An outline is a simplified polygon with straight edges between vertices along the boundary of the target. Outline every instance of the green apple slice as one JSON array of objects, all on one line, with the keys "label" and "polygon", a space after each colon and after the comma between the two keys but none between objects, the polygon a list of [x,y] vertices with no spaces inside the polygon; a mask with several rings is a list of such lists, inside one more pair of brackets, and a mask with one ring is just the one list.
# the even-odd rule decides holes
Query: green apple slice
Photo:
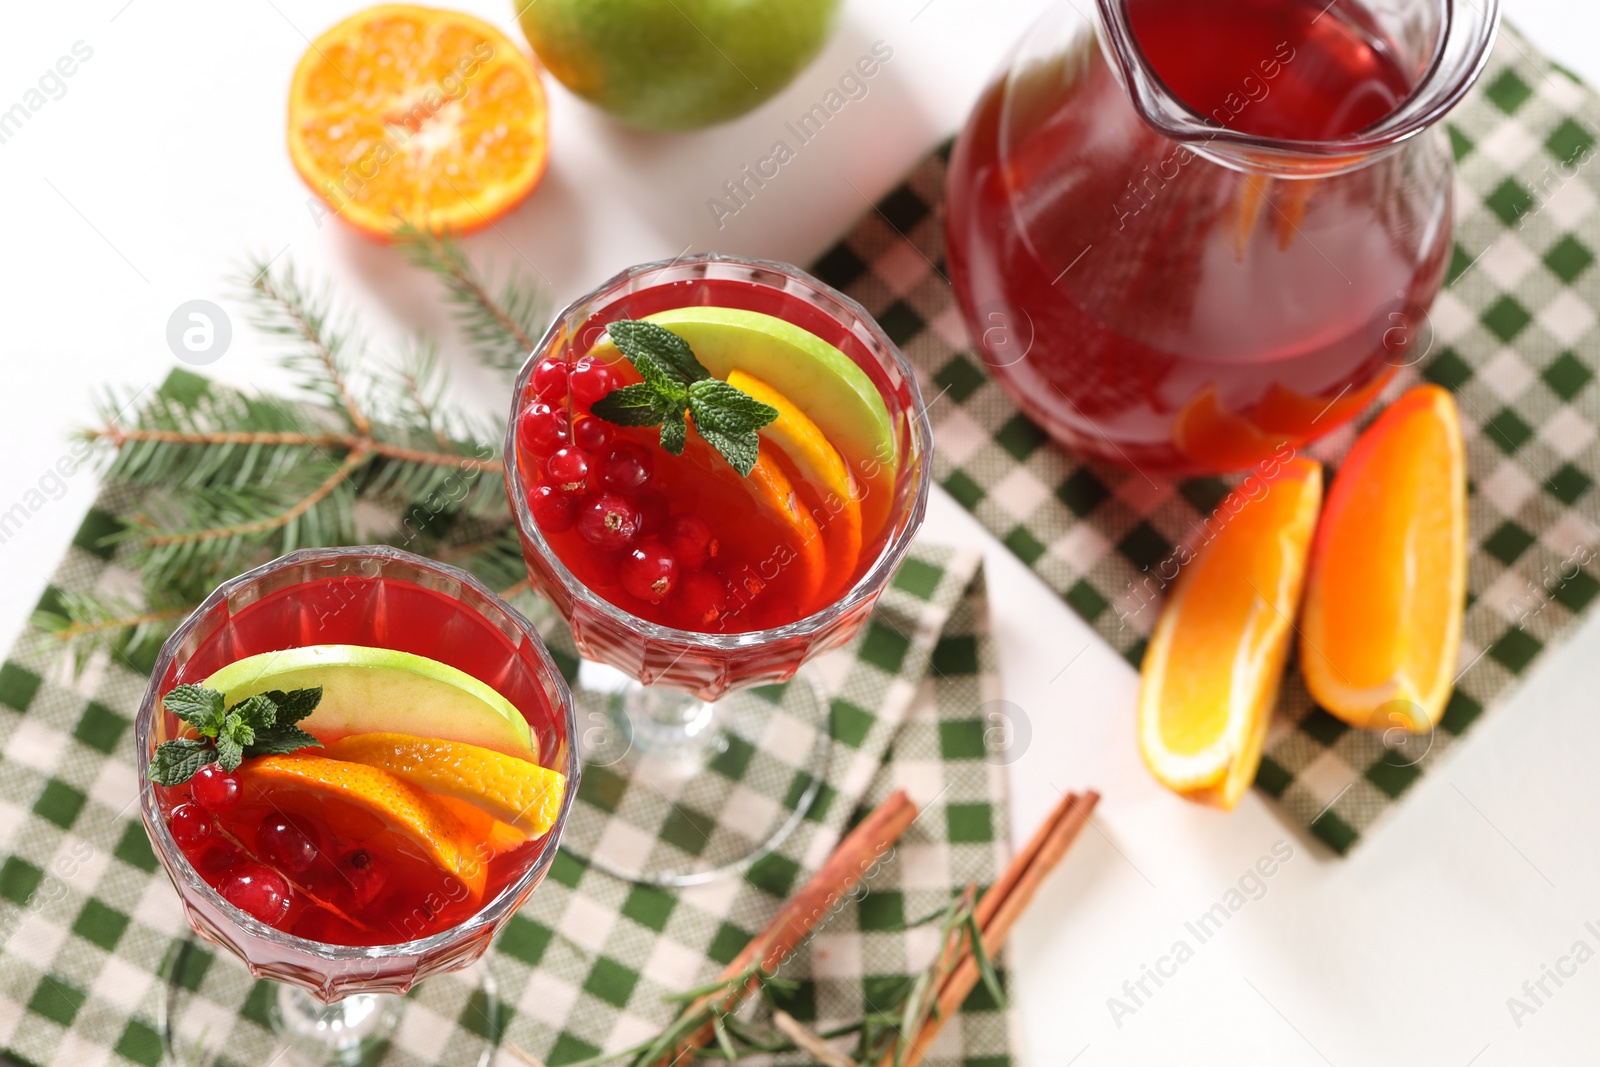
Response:
[{"label": "green apple slice", "polygon": [[357,733],[388,732],[467,743],[537,763],[537,743],[521,713],[495,689],[458,669],[435,660],[397,650],[351,645],[314,645],[264,653],[238,660],[216,671],[202,685],[223,692],[228,706],[263,691],[323,687],[321,702],[299,725],[326,744]]},{"label": "green apple slice", "polygon": [[[663,311],[644,318],[685,338],[700,363],[715,377],[725,379],[736,367],[763,381],[788,398],[816,424],[843,455],[858,478],[874,481],[883,475],[891,486],[899,458],[895,423],[879,391],[867,374],[849,356],[811,332],[772,315],[719,306],[692,306]],[[595,354],[610,361],[621,358],[608,341],[596,347]]]}]

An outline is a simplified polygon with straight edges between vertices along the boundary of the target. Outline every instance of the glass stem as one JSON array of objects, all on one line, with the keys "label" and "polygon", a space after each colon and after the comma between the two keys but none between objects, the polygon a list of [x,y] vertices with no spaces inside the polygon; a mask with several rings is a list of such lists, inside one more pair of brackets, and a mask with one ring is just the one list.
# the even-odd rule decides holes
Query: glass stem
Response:
[{"label": "glass stem", "polygon": [[665,686],[645,685],[610,666],[587,660],[581,662],[575,696],[579,704],[580,732],[587,762],[608,766],[633,751],[699,765],[719,751],[721,739],[714,704]]},{"label": "glass stem", "polygon": [[357,1067],[379,1042],[383,1042],[392,1033],[398,1020],[402,998],[392,994],[355,994],[330,1004],[324,1003],[305,990],[285,983],[278,988],[275,1026],[287,1041],[315,1063],[335,1067]]}]

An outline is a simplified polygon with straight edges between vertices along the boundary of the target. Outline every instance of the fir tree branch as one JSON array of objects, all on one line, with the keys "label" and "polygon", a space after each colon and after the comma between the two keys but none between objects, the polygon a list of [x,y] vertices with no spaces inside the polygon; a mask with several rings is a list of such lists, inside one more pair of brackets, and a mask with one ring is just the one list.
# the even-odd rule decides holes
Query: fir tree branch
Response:
[{"label": "fir tree branch", "polygon": [[437,410],[438,400],[435,382],[436,365],[432,348],[424,347],[419,349],[412,361],[401,369],[398,376],[405,395],[416,409],[424,426],[441,450],[450,451],[451,444],[440,422]]},{"label": "fir tree branch", "polygon": [[366,436],[370,431],[370,421],[357,404],[349,386],[339,353],[346,339],[328,330],[328,311],[326,305],[315,302],[302,288],[292,271],[286,270],[280,278],[274,277],[268,264],[262,264],[250,276],[248,286],[266,300],[256,324],[269,332],[301,338],[306,344],[310,358],[318,364],[325,378],[324,389],[313,385],[313,390],[327,392],[338,402],[350,424],[359,435]]},{"label": "fir tree branch", "polygon": [[478,457],[456,453],[438,453],[425,450],[408,448],[362,437],[349,443],[357,447],[364,447],[371,453],[406,463],[431,466],[450,467],[485,473],[500,474],[504,471],[504,461],[495,457]]},{"label": "fir tree branch", "polygon": [[83,620],[74,620],[54,631],[54,636],[61,641],[70,641],[111,631],[119,631],[184,618],[199,605],[188,605],[182,607],[120,615],[91,621]]},{"label": "fir tree branch", "polygon": [[263,432],[239,431],[194,432],[124,428],[113,424],[84,431],[84,437],[92,441],[106,440],[119,449],[127,444],[137,442],[155,442],[198,446],[232,444],[294,445],[319,448],[350,447],[361,439],[351,434],[328,433],[313,435],[296,432]]},{"label": "fir tree branch", "polygon": [[85,434],[90,440],[107,440],[119,448],[133,442],[153,442],[198,446],[229,444],[266,444],[297,445],[322,449],[343,449],[391,458],[402,462],[432,466],[453,467],[496,474],[503,473],[504,465],[501,459],[473,457],[454,452],[435,452],[407,447],[349,433],[330,433],[315,435],[292,433],[154,431],[107,426],[88,430]]},{"label": "fir tree branch", "polygon": [[535,348],[548,310],[541,289],[514,269],[506,278],[498,298],[492,295],[488,284],[453,240],[403,222],[395,234],[398,245],[410,263],[437,275],[443,284],[456,322],[482,362],[494,369],[515,373]]},{"label": "fir tree branch", "polygon": [[285,526],[304,515],[313,507],[327,497],[372,455],[371,449],[357,448],[349,453],[339,467],[314,489],[286,511],[274,517],[224,526],[178,533],[150,535],[145,542],[152,547],[193,543],[224,538],[246,537],[272,531]]},{"label": "fir tree branch", "polygon": [[[355,334],[335,324],[331,297],[310,287],[291,267],[257,263],[243,283],[256,326],[291,343],[281,362],[297,374],[310,400],[290,402],[238,392],[193,375],[178,376],[157,392],[103,400],[100,424],[82,435],[111,454],[106,484],[135,488],[140,510],[104,543],[121,547],[120,561],[140,574],[142,591],[129,598],[61,594],[54,605],[35,614],[38,625],[70,644],[81,665],[89,646],[104,644],[148,653],[223,578],[297,548],[372,540],[358,528],[356,506],[368,501],[404,520],[386,540],[424,555],[446,555],[496,589],[525,578],[520,544],[507,512],[498,447],[503,428],[466,417],[446,404],[447,383],[433,345],[421,339],[395,369],[365,375]],[[537,290],[511,282],[498,302],[454,243],[430,239],[431,258],[448,265],[459,292],[491,325],[468,336],[521,358],[536,327]]]}]

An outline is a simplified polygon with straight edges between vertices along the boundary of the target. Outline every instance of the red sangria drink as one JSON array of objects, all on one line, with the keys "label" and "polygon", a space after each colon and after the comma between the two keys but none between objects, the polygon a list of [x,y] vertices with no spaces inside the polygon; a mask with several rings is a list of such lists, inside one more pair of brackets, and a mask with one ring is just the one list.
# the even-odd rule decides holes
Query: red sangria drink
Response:
[{"label": "red sangria drink", "polygon": [[1354,417],[1399,367],[1423,357],[1426,311],[1444,280],[1451,237],[1451,165],[1442,131],[1430,127],[1473,81],[1491,41],[1497,12],[1428,0],[1391,0],[1366,6],[1353,0],[1100,0],[1095,28],[1067,7],[1057,7],[1023,43],[1008,70],[980,99],[950,160],[946,255],[976,349],[1017,404],[1061,441],[1083,453],[1151,473],[1213,473],[1246,468],[1280,455]]},{"label": "red sangria drink", "polygon": [[255,974],[286,982],[278,1018],[318,1056],[347,1059],[378,1039],[399,1011],[378,995],[403,993],[422,977],[470,965],[542,878],[553,857],[577,772],[571,696],[532,625],[464,572],[395,550],[362,548],[299,551],[222,585],[162,649],[138,721],[144,820],[196,931],[242,958]]},{"label": "red sangria drink", "polygon": [[[791,266],[703,255],[632,269],[572,305],[558,319],[519,376],[506,448],[508,485],[532,581],[567,617],[586,662],[575,693],[579,706],[612,723],[586,757],[625,782],[648,780],[657,792],[703,807],[694,817],[718,825],[724,797],[698,769],[726,750],[743,707],[759,731],[762,702],[749,688],[790,680],[805,661],[855,635],[907,549],[925,510],[928,429],[916,380],[904,358],[859,305]],[[797,814],[793,805],[777,805],[761,825],[709,839],[693,856],[610,857],[577,818],[567,844],[596,863],[629,877],[677,882],[718,871],[759,852]],[[802,682],[789,685],[780,702],[805,728],[813,754],[822,748],[820,699]],[[796,771],[809,766],[804,753],[787,754]],[[685,801],[681,782],[699,782]]]}]

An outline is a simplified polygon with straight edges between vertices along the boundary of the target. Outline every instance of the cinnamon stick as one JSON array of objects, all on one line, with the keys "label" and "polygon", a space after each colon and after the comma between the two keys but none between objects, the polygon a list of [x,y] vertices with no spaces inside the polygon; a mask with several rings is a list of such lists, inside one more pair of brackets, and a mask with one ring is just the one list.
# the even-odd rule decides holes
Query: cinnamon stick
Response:
[{"label": "cinnamon stick", "polygon": [[[1048,875],[1060,861],[1097,804],[1100,795],[1091,790],[1083,795],[1067,794],[980,901],[975,911],[986,953],[991,956],[998,951]],[[946,1020],[958,1011],[979,981],[980,971],[970,945],[964,944],[963,956],[942,984],[937,1006],[900,1062],[900,1067],[918,1067]],[[880,1060],[878,1067],[894,1067],[893,1051]]]},{"label": "cinnamon stick", "polygon": [[[719,979],[724,982],[742,974],[758,961],[763,972],[770,975],[862,880],[914,821],[919,811],[903,790],[892,794],[840,842],[821,869],[790,899],[770,922],[723,971]],[[697,1049],[705,1047],[715,1033],[709,1023],[687,1039],[662,1063],[676,1066],[690,1061]],[[730,993],[708,994],[690,1004],[685,1013],[698,1011],[721,995],[723,1011],[732,1011],[742,999],[760,983],[755,977],[747,985]]]}]

